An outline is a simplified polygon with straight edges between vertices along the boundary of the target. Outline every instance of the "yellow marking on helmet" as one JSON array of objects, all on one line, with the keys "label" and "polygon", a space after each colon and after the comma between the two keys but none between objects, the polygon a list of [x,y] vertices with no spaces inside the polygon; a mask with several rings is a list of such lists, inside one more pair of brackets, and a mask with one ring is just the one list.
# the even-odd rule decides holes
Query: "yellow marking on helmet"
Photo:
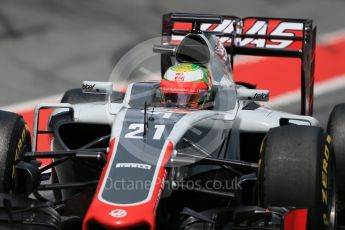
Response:
[{"label": "yellow marking on helmet", "polygon": [[190,64],[180,64],[176,65],[171,68],[173,71],[180,72],[189,72],[197,70],[199,67],[198,65]]}]

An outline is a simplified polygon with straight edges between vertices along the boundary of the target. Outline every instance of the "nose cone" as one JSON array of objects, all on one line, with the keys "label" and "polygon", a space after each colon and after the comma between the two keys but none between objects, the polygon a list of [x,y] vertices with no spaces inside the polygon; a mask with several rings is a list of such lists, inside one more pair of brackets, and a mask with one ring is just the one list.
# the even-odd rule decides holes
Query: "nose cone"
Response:
[{"label": "nose cone", "polygon": [[[158,204],[166,174],[165,164],[170,157],[173,147],[173,143],[169,142],[166,147],[162,149],[163,158],[163,162],[157,165],[157,175],[154,180],[151,181],[152,185],[152,194],[151,191],[145,200],[137,200],[137,197],[132,197],[135,202],[129,203],[116,203],[116,201],[123,201],[123,199],[120,200],[116,199],[111,199],[102,195],[106,189],[102,186],[107,180],[111,179],[108,172],[115,167],[116,169],[116,161],[114,158],[117,147],[114,139],[111,143],[110,153],[108,156],[108,161],[103,170],[98,187],[83,222],[83,230],[91,229],[94,226],[100,226],[111,229],[128,229],[134,227],[143,226],[149,229],[154,230],[156,226],[155,225],[156,208]],[[129,192],[125,189],[121,190],[108,190],[106,194],[112,193],[115,198],[121,197],[125,194],[132,196],[136,193]]]},{"label": "nose cone", "polygon": [[123,206],[114,206],[110,205],[94,200],[89,208],[84,220],[83,225],[83,230],[91,229],[94,226],[100,226],[111,229],[127,229],[133,227],[144,226],[151,230],[155,229],[155,217],[154,213],[155,205],[147,204],[135,206],[121,207]]}]

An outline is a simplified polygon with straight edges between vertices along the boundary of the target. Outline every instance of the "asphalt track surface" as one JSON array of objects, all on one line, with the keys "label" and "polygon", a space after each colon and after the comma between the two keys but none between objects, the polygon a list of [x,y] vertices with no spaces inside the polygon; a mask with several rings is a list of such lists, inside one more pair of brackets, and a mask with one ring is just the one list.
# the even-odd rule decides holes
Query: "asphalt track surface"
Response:
[{"label": "asphalt track surface", "polygon": [[[116,62],[123,53],[141,41],[159,35],[161,27],[161,14],[173,11],[229,14],[240,16],[266,16],[312,18],[318,27],[318,33],[319,37],[345,28],[345,21],[343,17],[345,9],[345,2],[341,0],[307,0],[303,1],[297,0],[246,0],[236,1],[224,0],[210,1],[190,0],[186,1],[136,0],[104,0],[100,1],[84,0],[71,0],[67,1],[55,0],[13,0],[9,1],[1,0],[0,5],[0,107],[64,92],[68,89],[78,87],[83,80],[107,80]],[[345,90],[339,89],[316,98],[315,105],[315,115],[324,125],[334,103],[345,101]],[[293,112],[298,112],[298,103],[293,103],[281,108]],[[333,60],[341,65],[345,64],[343,60]]]}]

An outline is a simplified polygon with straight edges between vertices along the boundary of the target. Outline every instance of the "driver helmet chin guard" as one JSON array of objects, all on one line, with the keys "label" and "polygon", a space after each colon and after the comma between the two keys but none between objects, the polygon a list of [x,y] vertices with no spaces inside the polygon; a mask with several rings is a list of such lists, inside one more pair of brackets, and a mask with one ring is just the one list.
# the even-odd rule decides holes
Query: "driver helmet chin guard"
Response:
[{"label": "driver helmet chin guard", "polygon": [[161,103],[168,106],[177,107],[200,108],[205,108],[210,106],[211,82],[208,70],[196,64],[184,63],[179,63],[169,68],[166,72],[160,84],[161,96]]}]

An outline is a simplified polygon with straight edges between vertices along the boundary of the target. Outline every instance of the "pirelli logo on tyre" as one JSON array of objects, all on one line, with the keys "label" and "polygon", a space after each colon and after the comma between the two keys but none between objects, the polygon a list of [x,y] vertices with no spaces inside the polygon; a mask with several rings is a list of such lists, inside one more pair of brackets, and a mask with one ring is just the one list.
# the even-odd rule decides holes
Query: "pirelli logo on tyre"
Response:
[{"label": "pirelli logo on tyre", "polygon": [[24,145],[26,137],[26,129],[24,128],[22,132],[21,136],[18,142],[18,144],[16,150],[16,161],[19,157],[19,154],[22,152]]},{"label": "pirelli logo on tyre", "polygon": [[[330,151],[329,146],[331,143],[331,137],[328,135],[327,134],[326,142],[323,154],[322,161],[322,171],[321,175],[322,183],[321,195],[322,199],[322,204],[326,206],[328,206],[328,205],[330,201],[328,200],[329,194],[328,196],[329,186],[328,176],[329,174],[329,165]],[[323,213],[323,221],[324,225],[328,225],[329,223],[329,213]]]},{"label": "pirelli logo on tyre", "polygon": [[[16,148],[15,153],[15,157],[14,161],[17,161],[19,158],[20,153],[22,152],[25,144],[26,135],[27,131],[26,127],[25,126],[22,132]],[[12,178],[14,178],[15,172],[15,167],[13,167],[12,174]]]}]

